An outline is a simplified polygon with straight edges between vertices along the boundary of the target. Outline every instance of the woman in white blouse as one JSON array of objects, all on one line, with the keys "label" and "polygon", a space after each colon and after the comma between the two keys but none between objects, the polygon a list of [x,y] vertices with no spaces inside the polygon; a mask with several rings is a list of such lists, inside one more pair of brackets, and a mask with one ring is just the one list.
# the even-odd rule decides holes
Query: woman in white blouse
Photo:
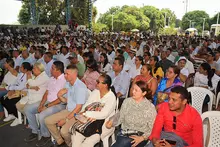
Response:
[{"label": "woman in white blouse", "polygon": [[194,80],[194,86],[198,86],[206,88],[212,91],[216,91],[215,90],[220,79],[220,77],[215,74],[213,70],[212,70],[210,65],[207,63],[202,63],[199,68],[199,72],[196,72]]},{"label": "woman in white blouse", "polygon": [[[7,95],[9,96],[14,94],[15,92],[15,90],[24,90],[27,80],[27,72],[30,72],[32,68],[31,64],[27,62],[23,62],[20,68],[20,73],[17,73],[14,69],[9,67],[8,70],[17,76],[17,78],[14,84],[9,84],[11,85],[6,86],[6,90],[8,91]],[[11,126],[17,125],[19,121],[18,122],[17,115],[17,110],[15,105],[20,99],[20,97],[15,98],[11,99],[10,99],[7,97],[1,99],[1,103],[7,110],[9,114],[8,117],[3,120],[4,121],[9,121],[15,119],[16,124],[14,123],[11,124]]]},{"label": "woman in white blouse", "polygon": [[109,73],[107,72],[111,71],[112,67],[108,60],[108,58],[106,54],[105,53],[101,53],[100,58],[100,65],[101,63],[100,68],[100,72],[103,73]]},{"label": "woman in white blouse", "polygon": [[135,59],[135,65],[134,66],[130,68],[129,73],[129,75],[132,80],[138,75],[140,75],[140,73],[143,63],[143,57],[141,56],[137,56]]},{"label": "woman in white blouse", "polygon": [[[83,112],[84,115],[91,120],[101,120],[105,119],[106,120],[113,115],[114,115],[116,106],[116,97],[114,93],[110,90],[111,84],[112,82],[110,76],[104,74],[100,76],[97,81],[97,89],[93,91],[92,92],[86,103],[84,104],[83,109],[90,104],[94,103],[95,102],[99,102],[105,106],[100,110],[102,111],[87,111]],[[92,147],[108,134],[109,130],[103,124],[102,131],[102,132],[94,134],[89,137],[86,137],[81,134],[78,132],[74,133],[72,136],[72,147]]]}]

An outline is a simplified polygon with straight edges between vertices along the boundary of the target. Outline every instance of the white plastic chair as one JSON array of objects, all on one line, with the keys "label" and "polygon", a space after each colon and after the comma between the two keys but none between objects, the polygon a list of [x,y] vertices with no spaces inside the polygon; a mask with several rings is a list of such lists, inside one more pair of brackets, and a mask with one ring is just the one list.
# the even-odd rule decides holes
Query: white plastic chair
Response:
[{"label": "white plastic chair", "polygon": [[218,104],[220,99],[220,91],[217,95],[216,104],[216,110],[218,108]]},{"label": "white plastic chair", "polygon": [[[18,114],[19,124],[22,124],[22,116],[21,112],[17,111]],[[8,117],[9,114],[8,113],[7,109],[5,108],[4,107],[4,112],[5,118]],[[24,121],[25,126],[26,125],[26,121]],[[26,119],[25,115],[24,118],[25,119]]]},{"label": "white plastic chair", "polygon": [[[113,131],[110,131],[108,135],[103,138],[102,137],[103,147],[109,147],[109,140],[110,136],[111,138],[112,143],[111,146],[116,142],[115,135],[115,129],[115,128],[111,130]],[[117,98],[116,105],[115,113],[117,113],[119,111],[118,108],[119,102],[119,98]]]},{"label": "white plastic chair", "polygon": [[8,117],[8,112],[6,108],[4,107],[3,106],[5,118]]},{"label": "white plastic chair", "polygon": [[192,106],[201,114],[202,114],[202,111],[203,103],[205,99],[205,98],[207,94],[210,98],[210,100],[208,104],[208,111],[211,111],[212,109],[212,105],[214,97],[214,94],[209,90],[205,88],[199,87],[190,87],[186,89],[191,93],[192,102]]},{"label": "white plastic chair", "polygon": [[[219,124],[220,120],[220,112],[218,111],[209,111],[207,112],[206,112],[201,115],[202,119],[202,121],[207,120],[209,121],[208,125],[210,126],[208,128],[207,125],[208,124],[203,124],[203,128],[207,128],[202,131],[204,131],[204,147],[216,147],[220,146],[220,122]],[[206,131],[207,133],[209,130],[209,134],[207,137],[207,135]],[[211,128],[208,130],[206,129]],[[210,138],[207,138],[208,137]]]}]

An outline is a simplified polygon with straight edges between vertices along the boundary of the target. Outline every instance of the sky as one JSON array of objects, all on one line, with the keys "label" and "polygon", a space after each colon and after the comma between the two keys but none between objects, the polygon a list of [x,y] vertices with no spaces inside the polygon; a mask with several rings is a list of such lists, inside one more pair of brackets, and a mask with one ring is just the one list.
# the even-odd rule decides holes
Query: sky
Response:
[{"label": "sky", "polygon": [[[151,5],[156,7],[160,9],[164,8],[168,8],[172,10],[180,20],[185,13],[185,6],[183,2],[185,0],[98,0],[93,4],[97,7],[98,13],[98,14],[102,13],[102,14],[106,12],[109,8],[113,6],[134,5],[138,7],[140,7],[144,5]],[[14,0],[0,0],[0,24],[12,24],[16,23],[18,18],[17,18],[19,11],[21,8],[21,2]],[[189,6],[188,11],[198,10],[202,10],[206,11],[212,18],[217,12],[220,12],[220,0],[188,0],[189,2]]]}]

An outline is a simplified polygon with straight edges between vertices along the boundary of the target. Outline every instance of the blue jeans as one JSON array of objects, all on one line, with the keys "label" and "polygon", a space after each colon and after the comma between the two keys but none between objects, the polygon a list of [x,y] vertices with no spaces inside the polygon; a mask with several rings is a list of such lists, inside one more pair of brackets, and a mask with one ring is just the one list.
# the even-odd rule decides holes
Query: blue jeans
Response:
[{"label": "blue jeans", "polygon": [[36,115],[37,113],[39,117],[38,118],[40,128],[40,132],[41,136],[46,137],[50,137],[50,133],[45,124],[45,122],[44,120],[46,117],[56,113],[66,108],[66,105],[60,104],[50,107],[40,113],[38,113],[38,110],[37,110],[40,104],[40,102],[36,102],[38,103],[31,104],[27,104],[24,109],[25,114],[27,117],[29,124],[30,128],[32,129],[32,133],[37,134],[38,130],[38,126],[35,113]]},{"label": "blue jeans", "polygon": [[[0,99],[4,97],[2,96],[5,96],[6,95],[8,91],[6,90],[0,90]],[[0,102],[0,112],[3,112],[3,108]]]},{"label": "blue jeans", "polygon": [[[123,136],[120,132],[117,137],[116,142],[111,146],[114,147],[130,147],[133,145],[131,143],[133,139],[132,139],[127,136]],[[137,147],[144,147],[147,143],[147,141],[143,141],[136,146]]]}]

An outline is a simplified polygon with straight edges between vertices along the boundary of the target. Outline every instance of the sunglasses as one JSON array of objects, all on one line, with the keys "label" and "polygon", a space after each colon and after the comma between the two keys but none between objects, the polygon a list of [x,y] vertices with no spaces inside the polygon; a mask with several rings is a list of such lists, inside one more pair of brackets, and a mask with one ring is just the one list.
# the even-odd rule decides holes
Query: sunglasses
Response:
[{"label": "sunglasses", "polygon": [[99,83],[106,84],[103,82],[99,82],[101,81],[97,80],[96,81],[98,85]]},{"label": "sunglasses", "polygon": [[176,116],[173,116],[173,130],[176,130]]}]

